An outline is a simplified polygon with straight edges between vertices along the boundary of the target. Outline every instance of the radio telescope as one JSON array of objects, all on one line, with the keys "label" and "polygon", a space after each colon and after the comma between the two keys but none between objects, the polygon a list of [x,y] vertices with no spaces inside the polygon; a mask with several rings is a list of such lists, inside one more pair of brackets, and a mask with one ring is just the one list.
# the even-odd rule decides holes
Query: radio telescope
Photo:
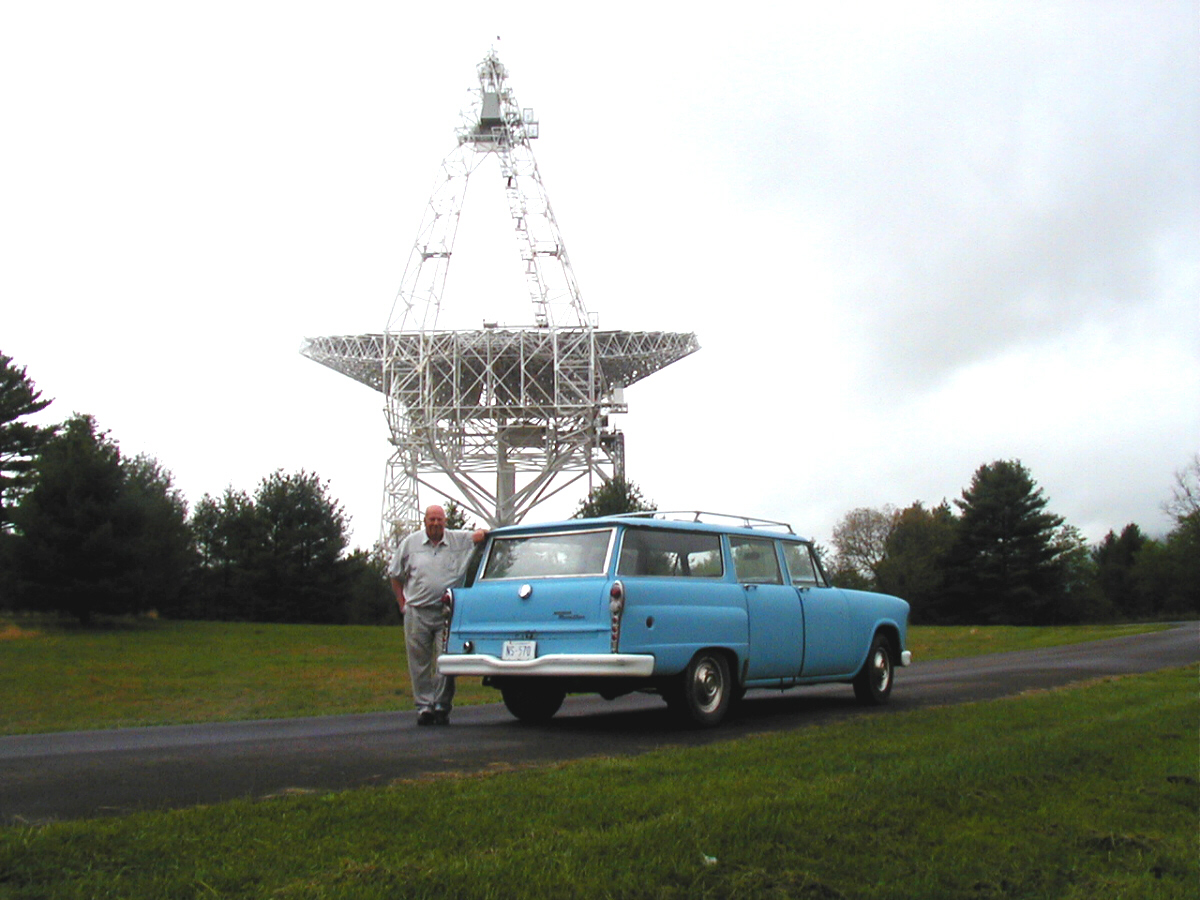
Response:
[{"label": "radio telescope", "polygon": [[[589,488],[624,474],[624,435],[610,424],[610,414],[627,412],[623,391],[628,386],[699,349],[694,333],[601,331],[585,306],[529,142],[538,136],[539,124],[532,110],[519,107],[494,50],[477,67],[479,86],[457,132],[457,146],[444,158],[384,333],[306,339],[302,354],[383,393],[393,451],[386,467],[383,516],[383,540],[422,527],[421,486],[461,500],[461,505],[494,527],[519,521],[535,506],[585,478]],[[532,325],[512,327],[485,320],[479,330],[439,329],[439,317],[468,180],[485,160],[496,158],[534,315]]]}]

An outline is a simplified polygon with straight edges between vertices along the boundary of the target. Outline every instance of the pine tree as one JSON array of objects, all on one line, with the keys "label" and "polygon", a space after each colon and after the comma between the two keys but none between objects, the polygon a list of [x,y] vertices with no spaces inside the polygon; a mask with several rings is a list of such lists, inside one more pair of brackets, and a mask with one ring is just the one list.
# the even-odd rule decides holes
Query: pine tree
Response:
[{"label": "pine tree", "polygon": [[886,553],[878,568],[878,590],[902,597],[910,603],[913,623],[927,624],[941,622],[947,618],[945,565],[947,555],[954,543],[958,523],[948,503],[944,501],[937,506],[927,510],[919,501],[898,513],[886,543]]},{"label": "pine tree", "polygon": [[633,512],[652,511],[656,509],[654,503],[645,499],[639,487],[635,484],[622,478],[615,478],[593,489],[585,500],[581,502],[573,517],[578,518],[587,518]]},{"label": "pine tree", "polygon": [[345,622],[356,601],[354,584],[363,584],[361,560],[350,563],[343,556],[348,544],[348,520],[341,505],[329,496],[327,486],[317,475],[302,471],[291,475],[278,470],[262,480],[253,497],[229,487],[220,499],[206,495],[197,505],[191,524],[201,557],[201,590],[196,602],[186,615],[277,622]]},{"label": "pine tree", "polygon": [[348,544],[346,515],[339,503],[328,495],[327,485],[315,474],[302,471],[291,476],[277,470],[261,482],[255,496],[255,508],[265,533],[265,553],[258,573],[257,594],[262,606],[260,617],[270,621],[293,622],[335,622],[343,620],[346,599],[339,562]]},{"label": "pine tree", "polygon": [[33,381],[28,378],[25,367],[17,367],[11,358],[0,351],[0,532],[11,526],[12,509],[31,484],[37,458],[46,444],[56,433],[56,426],[36,426],[20,420],[46,408],[53,400],[42,398]]},{"label": "pine tree", "polygon": [[92,416],[76,415],[65,423],[61,432],[48,442],[39,459],[33,484],[14,512],[13,558],[18,603],[27,608],[67,612],[86,624],[97,614],[138,613],[168,605],[189,575],[192,564],[190,536],[186,527],[186,509],[180,495],[171,486],[170,475],[149,457],[124,459],[116,442],[105,432],[99,431]]},{"label": "pine tree", "polygon": [[1135,576],[1135,569],[1138,558],[1149,541],[1137,524],[1130,523],[1117,535],[1111,530],[1092,552],[1092,557],[1096,567],[1098,590],[1108,606],[1125,617],[1138,618],[1150,615],[1152,611],[1152,599],[1143,592]]},{"label": "pine tree", "polygon": [[987,624],[1038,624],[1055,620],[1055,604],[1063,599],[1065,573],[1056,541],[1063,519],[1045,511],[1048,501],[1026,468],[1018,460],[1002,460],[980,466],[961,499],[954,502],[961,512],[947,573],[954,602],[952,612],[959,621]]}]

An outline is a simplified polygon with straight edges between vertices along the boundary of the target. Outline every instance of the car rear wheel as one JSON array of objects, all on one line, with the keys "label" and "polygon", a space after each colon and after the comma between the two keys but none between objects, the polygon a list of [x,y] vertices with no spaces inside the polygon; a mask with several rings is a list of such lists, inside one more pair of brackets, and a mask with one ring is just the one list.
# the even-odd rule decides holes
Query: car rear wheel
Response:
[{"label": "car rear wheel", "polygon": [[671,710],[686,721],[704,727],[714,727],[723,720],[732,703],[734,689],[727,660],[721,653],[713,651],[702,651],[694,657],[675,683],[664,695]]},{"label": "car rear wheel", "polygon": [[509,712],[520,721],[531,723],[543,723],[548,721],[557,713],[565,699],[565,691],[550,684],[508,682],[501,686],[502,698]]},{"label": "car rear wheel", "polygon": [[893,683],[894,667],[891,644],[883,634],[877,634],[873,640],[865,663],[853,681],[853,685],[856,697],[860,703],[868,705],[882,705],[888,702]]}]

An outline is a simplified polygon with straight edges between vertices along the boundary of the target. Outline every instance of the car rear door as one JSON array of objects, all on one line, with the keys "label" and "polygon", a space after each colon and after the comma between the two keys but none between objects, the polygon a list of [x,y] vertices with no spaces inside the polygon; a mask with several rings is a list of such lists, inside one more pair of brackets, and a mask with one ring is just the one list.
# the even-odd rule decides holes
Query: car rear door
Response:
[{"label": "car rear door", "polygon": [[747,680],[796,678],[801,670],[804,641],[804,626],[798,592],[784,583],[775,541],[771,539],[730,534],[729,539],[735,574],[744,592],[749,622],[749,647]]}]

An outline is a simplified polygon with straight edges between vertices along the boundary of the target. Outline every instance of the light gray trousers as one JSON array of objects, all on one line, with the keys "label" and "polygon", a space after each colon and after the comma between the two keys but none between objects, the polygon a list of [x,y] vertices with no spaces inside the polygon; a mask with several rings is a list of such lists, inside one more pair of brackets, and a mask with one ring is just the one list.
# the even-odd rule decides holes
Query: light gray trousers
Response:
[{"label": "light gray trousers", "polygon": [[445,620],[445,606],[441,602],[426,606],[405,606],[404,627],[408,664],[413,696],[417,710],[450,710],[455,690],[454,678],[439,676],[436,672],[436,662],[440,652],[440,642]]}]

